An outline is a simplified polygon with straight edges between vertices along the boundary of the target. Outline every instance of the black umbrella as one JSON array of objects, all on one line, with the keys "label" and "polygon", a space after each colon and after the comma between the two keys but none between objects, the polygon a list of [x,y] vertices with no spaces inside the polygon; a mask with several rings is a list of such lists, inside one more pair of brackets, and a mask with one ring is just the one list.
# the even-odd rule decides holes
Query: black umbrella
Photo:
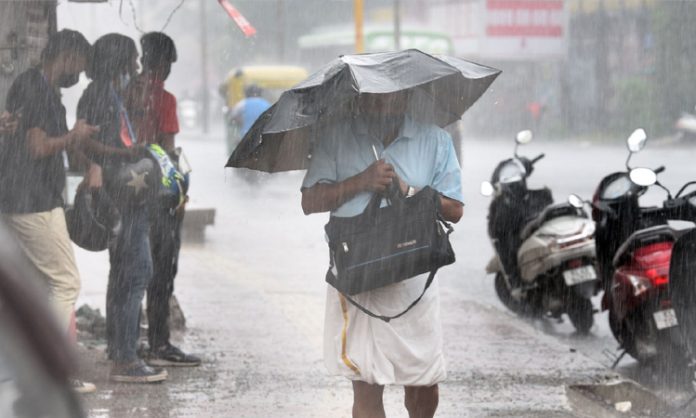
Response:
[{"label": "black umbrella", "polygon": [[487,89],[499,74],[499,70],[454,57],[432,56],[415,49],[405,51],[341,56],[310,76],[304,81],[282,94],[278,101],[259,117],[229,158],[226,167],[241,167],[270,172],[304,169],[308,166],[315,129],[323,123],[350,116],[355,99],[364,94],[391,94],[409,91],[408,115],[414,119],[444,127],[456,121]]}]

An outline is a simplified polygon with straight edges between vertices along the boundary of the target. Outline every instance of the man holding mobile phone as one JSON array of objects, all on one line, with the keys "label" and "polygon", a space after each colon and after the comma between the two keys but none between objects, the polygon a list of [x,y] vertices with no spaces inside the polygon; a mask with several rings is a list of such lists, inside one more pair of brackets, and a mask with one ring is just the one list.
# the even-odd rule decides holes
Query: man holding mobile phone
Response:
[{"label": "man holding mobile phone", "polygon": [[[0,153],[0,218],[15,238],[18,245],[42,278],[55,312],[58,323],[67,335],[74,308],[80,289],[80,279],[71,242],[65,220],[63,195],[66,179],[63,155],[92,136],[100,128],[88,125],[84,120],[78,120],[71,131],[67,127],[65,109],[61,102],[60,89],[69,87],[77,83],[80,74],[85,68],[91,47],[83,35],[75,31],[63,30],[51,36],[41,56],[41,64],[19,75],[8,92],[6,106],[8,112],[0,116],[0,129],[5,135]],[[95,386],[75,379],[73,388],[80,392],[93,391]]]}]

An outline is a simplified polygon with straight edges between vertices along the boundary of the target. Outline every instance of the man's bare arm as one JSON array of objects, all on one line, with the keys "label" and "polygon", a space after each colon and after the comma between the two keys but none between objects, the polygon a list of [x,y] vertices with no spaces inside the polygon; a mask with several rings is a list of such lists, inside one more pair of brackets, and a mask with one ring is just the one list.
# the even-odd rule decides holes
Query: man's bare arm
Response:
[{"label": "man's bare arm", "polygon": [[92,139],[87,139],[80,142],[80,150],[91,159],[91,158],[105,156],[109,156],[132,157],[136,152],[135,147],[129,148],[119,148],[107,145],[99,141]]},{"label": "man's bare arm", "polygon": [[310,188],[302,190],[302,208],[305,215],[315,213],[331,211],[339,207],[348,200],[361,192],[365,190],[359,174],[342,182],[330,184],[317,183]]},{"label": "man's bare arm", "polygon": [[47,157],[61,152],[65,150],[72,144],[77,141],[81,141],[85,140],[99,131],[99,127],[90,125],[83,119],[79,119],[75,124],[72,130],[64,135],[57,137],[50,137],[42,128],[32,128],[27,131],[26,136],[29,151],[32,157],[37,159]]},{"label": "man's bare arm", "polygon": [[49,137],[45,131],[39,128],[32,128],[27,131],[26,137],[30,154],[34,158],[38,159],[57,154],[68,148],[75,139],[75,136],[71,131],[59,137]]},{"label": "man's bare arm", "polygon": [[463,215],[463,204],[456,200],[443,196],[440,197],[441,203],[441,213],[444,219],[449,222],[456,223],[460,220]]},{"label": "man's bare arm", "polygon": [[313,186],[302,191],[302,206],[303,210],[306,215],[334,210],[359,193],[366,191],[370,191],[379,193],[384,192],[391,183],[395,175],[396,175],[392,166],[383,160],[378,160],[362,172],[341,182],[329,184],[318,183]]}]

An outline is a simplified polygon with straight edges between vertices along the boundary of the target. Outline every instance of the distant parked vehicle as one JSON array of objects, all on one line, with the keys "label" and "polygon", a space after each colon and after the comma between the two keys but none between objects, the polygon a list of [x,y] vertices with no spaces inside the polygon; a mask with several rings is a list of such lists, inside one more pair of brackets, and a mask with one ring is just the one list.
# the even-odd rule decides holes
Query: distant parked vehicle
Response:
[{"label": "distant parked vehicle", "polygon": [[219,87],[219,91],[225,102],[223,109],[226,122],[226,140],[228,153],[230,155],[241,139],[238,128],[231,120],[230,113],[237,103],[245,97],[244,91],[247,86],[256,85],[262,89],[264,99],[273,104],[285,90],[289,89],[307,77],[309,73],[303,67],[286,65],[250,65],[232,69]]}]

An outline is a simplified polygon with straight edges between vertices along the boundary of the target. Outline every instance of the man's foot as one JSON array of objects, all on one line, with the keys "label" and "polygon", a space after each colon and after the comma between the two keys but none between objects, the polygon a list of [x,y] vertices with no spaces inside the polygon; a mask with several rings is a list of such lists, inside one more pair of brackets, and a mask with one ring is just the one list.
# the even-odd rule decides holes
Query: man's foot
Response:
[{"label": "man's foot", "polygon": [[96,386],[92,383],[88,382],[78,379],[70,379],[69,383],[74,391],[81,394],[92,393],[96,391]]},{"label": "man's foot", "polygon": [[168,344],[155,350],[150,350],[146,361],[150,365],[154,366],[187,367],[199,366],[201,364],[201,360],[199,357],[185,353],[178,348],[170,344]]},{"label": "man's foot", "polygon": [[115,364],[112,368],[110,376],[111,380],[118,382],[129,383],[149,383],[160,382],[166,380],[168,376],[166,370],[149,367],[143,360],[139,359],[129,363]]}]

